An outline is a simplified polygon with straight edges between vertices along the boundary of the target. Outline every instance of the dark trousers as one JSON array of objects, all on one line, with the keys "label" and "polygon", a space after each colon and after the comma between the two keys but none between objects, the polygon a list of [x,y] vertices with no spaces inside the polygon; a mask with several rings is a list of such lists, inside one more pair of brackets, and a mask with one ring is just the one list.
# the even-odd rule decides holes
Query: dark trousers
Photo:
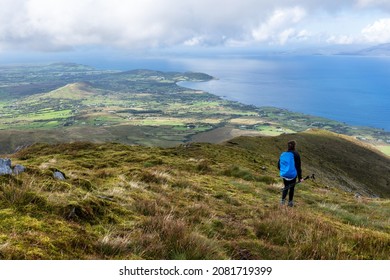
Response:
[{"label": "dark trousers", "polygon": [[297,178],[296,178],[292,180],[287,180],[283,179],[284,185],[284,189],[282,193],[282,199],[284,200],[286,197],[288,193],[289,195],[289,201],[293,201],[294,192],[296,181],[297,183]]}]

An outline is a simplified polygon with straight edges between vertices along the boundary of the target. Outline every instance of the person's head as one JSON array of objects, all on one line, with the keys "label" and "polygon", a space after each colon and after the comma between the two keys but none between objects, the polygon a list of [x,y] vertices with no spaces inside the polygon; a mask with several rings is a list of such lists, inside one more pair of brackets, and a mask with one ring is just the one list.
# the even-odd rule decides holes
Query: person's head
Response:
[{"label": "person's head", "polygon": [[288,142],[288,150],[290,151],[294,151],[296,146],[296,141],[294,140],[292,140]]}]

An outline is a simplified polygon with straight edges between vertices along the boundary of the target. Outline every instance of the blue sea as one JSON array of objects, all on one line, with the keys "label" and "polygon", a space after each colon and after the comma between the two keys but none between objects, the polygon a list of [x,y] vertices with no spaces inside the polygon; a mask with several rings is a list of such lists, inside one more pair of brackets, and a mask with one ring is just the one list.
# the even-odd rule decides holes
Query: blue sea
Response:
[{"label": "blue sea", "polygon": [[227,99],[260,106],[271,106],[288,109],[294,111],[324,117],[353,125],[374,127],[390,131],[390,58],[351,57],[337,56],[307,56],[305,57],[270,57],[266,58],[256,57],[244,59],[234,59],[194,62],[192,70],[203,71],[219,79],[203,83],[181,83],[182,86],[204,90],[223,97]]},{"label": "blue sea", "polygon": [[[184,82],[179,85],[196,89],[200,89],[233,101],[259,106],[272,106],[312,115],[319,116],[359,126],[369,126],[390,131],[390,57],[329,56],[261,56],[218,55],[211,57],[189,57],[137,59],[130,59],[126,61],[121,61],[116,65],[111,63],[110,67],[125,70],[144,68],[165,71],[190,71],[203,72],[213,76],[215,80],[200,83]],[[95,60],[95,66],[99,66]]]}]

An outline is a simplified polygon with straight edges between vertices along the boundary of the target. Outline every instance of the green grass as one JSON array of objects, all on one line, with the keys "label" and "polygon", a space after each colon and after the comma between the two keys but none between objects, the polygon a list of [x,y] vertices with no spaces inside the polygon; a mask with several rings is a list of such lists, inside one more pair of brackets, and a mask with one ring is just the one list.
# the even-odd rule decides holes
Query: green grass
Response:
[{"label": "green grass", "polygon": [[390,156],[390,146],[378,146],[378,149],[385,154],[389,156]]},{"label": "green grass", "polygon": [[269,136],[275,136],[279,135],[283,133],[294,133],[295,131],[289,129],[283,128],[277,128],[274,126],[272,126],[260,125],[255,128],[263,134]]},{"label": "green grass", "polygon": [[[315,181],[308,181],[296,188],[296,208],[279,207],[281,184],[275,165],[280,145],[285,143],[284,135],[277,138],[239,138],[223,145],[195,144],[165,148],[111,144],[95,144],[83,142],[50,146],[46,144],[34,145],[12,156],[13,164],[19,163],[27,167],[27,172],[17,176],[0,176],[0,255],[2,259],[389,259],[390,230],[388,219],[390,212],[389,199],[360,196],[344,191],[347,186],[340,183],[328,184],[336,167],[341,172],[343,166],[333,162],[333,172],[325,170]],[[318,133],[310,134],[295,135],[301,145],[307,145],[302,151],[305,172],[316,171],[316,158],[307,159],[316,145],[311,146],[312,137],[320,136],[329,144],[343,150],[350,144],[358,155],[376,157],[377,154],[363,153],[354,143],[340,140],[332,135]],[[52,170],[61,170],[68,178],[64,181],[57,181],[52,176]],[[355,178],[355,173],[343,168],[343,176]],[[351,157],[350,161],[353,165],[359,158]],[[363,173],[358,165],[356,172]]]},{"label": "green grass", "polygon": [[31,114],[26,116],[26,119],[29,121],[43,120],[62,119],[68,118],[73,115],[72,112],[72,110],[61,110],[59,111],[39,112],[35,114]]},{"label": "green grass", "polygon": [[155,119],[147,119],[141,121],[142,125],[147,126],[178,126],[180,127],[184,125],[184,123],[183,122],[179,120],[175,120]]}]

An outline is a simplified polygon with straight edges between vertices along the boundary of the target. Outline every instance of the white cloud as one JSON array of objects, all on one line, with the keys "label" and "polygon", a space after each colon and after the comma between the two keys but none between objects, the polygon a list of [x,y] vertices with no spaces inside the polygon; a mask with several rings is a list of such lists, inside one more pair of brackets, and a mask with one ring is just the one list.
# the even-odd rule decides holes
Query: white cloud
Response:
[{"label": "white cloud", "polygon": [[344,45],[350,45],[357,42],[357,40],[355,37],[346,35],[331,35],[327,40],[326,42],[331,44]]},{"label": "white cloud", "polygon": [[309,31],[305,30],[302,30],[297,34],[296,38],[301,41],[305,41],[309,39],[310,36],[311,38],[311,33]]},{"label": "white cloud", "polygon": [[362,34],[363,38],[366,42],[373,43],[386,43],[390,42],[390,18],[383,18],[366,27],[362,30]]},{"label": "white cloud", "polygon": [[262,23],[256,28],[252,30],[252,35],[254,40],[260,42],[264,42],[268,41],[272,43],[278,43],[283,46],[289,39],[298,35],[298,34],[302,34],[303,30],[299,32],[290,26],[300,22],[306,16],[306,12],[303,8],[299,7],[294,7],[287,9],[279,9],[275,10],[271,16],[266,22]]},{"label": "white cloud", "polygon": [[355,35],[348,35],[344,34],[338,35],[330,35],[326,42],[331,44],[348,45],[356,43],[361,44],[375,44],[390,43],[390,18],[384,18],[378,20],[373,23],[368,25],[361,30],[361,32]]},{"label": "white cloud", "polygon": [[[172,0],[52,0],[0,0],[0,45],[14,47],[26,46],[30,48],[60,48],[92,44],[111,45],[131,48],[136,47],[166,46],[183,43],[190,44],[214,44],[223,42],[224,37],[237,38],[242,34],[244,27],[247,23],[259,17],[261,13],[252,7],[261,7],[256,0],[248,0],[244,3],[234,0],[215,0],[211,2],[204,0],[190,0],[184,1]],[[193,41],[197,38],[197,42]]]},{"label": "white cloud", "polygon": [[196,36],[196,37],[191,38],[187,40],[183,43],[186,46],[198,46],[202,44],[203,40],[204,39],[200,36]]},{"label": "white cloud", "polygon": [[[125,49],[173,46],[179,45],[194,46],[224,45],[233,46],[244,46],[252,43],[261,44],[276,44],[283,45],[293,41],[298,42],[309,41],[320,34],[340,34],[331,30],[316,30],[308,24],[317,21],[319,13],[328,15],[330,19],[340,11],[346,12],[346,17],[357,9],[363,12],[366,8],[390,8],[390,1],[372,0],[295,0],[244,0],[97,0],[0,0],[0,49],[21,49],[47,51],[70,49],[81,46],[103,46],[125,48]],[[380,27],[375,26],[365,32],[366,40],[373,40],[377,33],[385,34],[385,30],[379,31]],[[322,29],[335,28],[327,22],[319,22],[316,26],[323,25]],[[347,42],[347,37],[352,35],[347,33],[345,38],[335,36],[334,41]],[[324,43],[329,38],[321,38]],[[357,28],[355,36],[361,31]]]},{"label": "white cloud", "polygon": [[281,32],[278,36],[279,41],[280,45],[285,45],[288,40],[295,35],[296,35],[296,33],[295,29],[291,28],[290,28]]},{"label": "white cloud", "polygon": [[389,8],[390,4],[388,0],[357,0],[357,5],[360,7],[375,7],[388,6]]}]

